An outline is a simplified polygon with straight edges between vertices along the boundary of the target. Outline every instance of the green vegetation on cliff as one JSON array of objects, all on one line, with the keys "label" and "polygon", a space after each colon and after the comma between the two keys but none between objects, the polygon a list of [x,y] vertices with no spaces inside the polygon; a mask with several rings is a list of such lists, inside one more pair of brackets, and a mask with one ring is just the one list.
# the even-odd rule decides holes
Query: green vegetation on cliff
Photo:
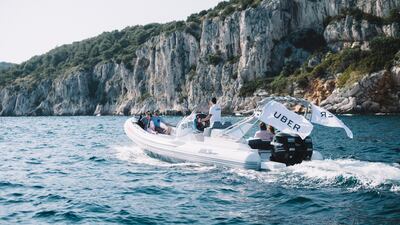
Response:
[{"label": "green vegetation on cliff", "polygon": [[30,76],[34,79],[44,79],[53,78],[73,68],[76,68],[85,70],[93,68],[97,63],[104,62],[113,61],[117,63],[124,63],[128,68],[132,68],[132,60],[136,57],[135,52],[141,45],[151,38],[163,32],[168,33],[180,30],[184,30],[186,25],[181,21],[164,24],[150,24],[143,26],[128,27],[120,31],[105,32],[99,36],[70,44],[61,46],[54,49],[43,55],[33,57],[29,60],[18,65],[16,65],[0,73],[0,87],[20,77]]},{"label": "green vegetation on cliff", "polygon": [[[287,84],[292,83],[296,83],[302,88],[307,88],[311,79],[331,77],[340,74],[337,79],[337,85],[340,87],[344,87],[360,80],[364,75],[384,69],[389,69],[392,65],[396,57],[396,53],[400,51],[400,38],[384,37],[377,37],[370,41],[370,50],[362,50],[359,48],[349,48],[337,53],[333,53],[327,52],[320,64],[312,68],[308,67],[306,64],[296,70],[293,74],[286,76],[281,73],[281,75],[275,78],[271,85],[272,89],[278,92],[285,92]],[[317,53],[321,55],[325,53]]]},{"label": "green vegetation on cliff", "polygon": [[298,87],[303,89],[307,88],[313,79],[333,77],[338,74],[337,83],[338,87],[344,87],[352,84],[362,79],[364,75],[385,69],[389,69],[392,65],[394,61],[400,59],[400,55],[395,53],[400,52],[400,38],[384,37],[375,37],[369,44],[371,50],[362,50],[359,48],[348,48],[336,53],[333,53],[328,51],[316,52],[313,57],[319,54],[323,58],[317,66],[313,67],[308,67],[307,63],[296,69],[291,68],[286,70],[284,67],[280,74],[271,78],[259,78],[245,83],[240,90],[240,96],[251,96],[258,89],[265,89],[277,93],[288,94],[288,86],[295,83]]},{"label": "green vegetation on cliff", "polygon": [[[262,0],[232,0],[228,2],[221,2],[214,8],[190,15],[186,21],[174,21],[169,23],[163,24],[154,23],[142,26],[136,26],[128,27],[120,31],[104,32],[98,36],[70,44],[58,47],[42,55],[36,56],[18,65],[3,69],[0,68],[0,87],[8,84],[19,78],[28,77],[30,81],[35,81],[45,79],[52,79],[70,70],[90,70],[97,64],[101,62],[109,62],[124,63],[128,69],[132,69],[132,65],[133,61],[136,57],[135,52],[140,46],[150,39],[164,33],[169,34],[178,31],[183,31],[193,36],[198,40],[200,39],[201,29],[201,21],[205,19],[220,15],[227,16],[235,11],[257,6]],[[219,58],[210,56],[210,63],[214,64],[218,64]]]},{"label": "green vegetation on cliff", "polygon": [[0,62],[0,71],[3,70],[5,70],[13,66],[15,64],[4,62]]},{"label": "green vegetation on cliff", "polygon": [[347,15],[348,16],[352,16],[355,20],[361,21],[359,20],[365,20],[373,24],[381,25],[388,24],[396,23],[400,23],[400,16],[399,9],[392,9],[387,17],[378,17],[374,15],[367,13],[364,12],[359,9],[344,9],[340,15],[334,16],[333,17],[329,16],[324,20],[324,24],[325,26],[329,24],[330,22],[338,20],[345,19]]}]

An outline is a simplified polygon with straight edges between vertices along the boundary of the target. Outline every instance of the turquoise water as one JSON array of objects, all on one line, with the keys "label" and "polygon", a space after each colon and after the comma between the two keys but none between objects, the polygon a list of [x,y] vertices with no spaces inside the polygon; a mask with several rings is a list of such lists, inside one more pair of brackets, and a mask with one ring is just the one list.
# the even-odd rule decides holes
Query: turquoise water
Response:
[{"label": "turquoise water", "polygon": [[[354,133],[354,140],[347,139],[343,130],[316,126],[313,135],[315,147],[328,159],[321,161],[310,162],[269,172],[261,172],[208,166],[192,163],[172,164],[148,157],[127,138],[123,131],[123,124],[128,117],[40,117],[0,118],[0,224],[45,224],[49,223],[64,224],[163,224],[182,223],[205,224],[400,224],[400,116],[363,116],[341,117]],[[178,118],[169,117],[170,122],[176,122]]]}]

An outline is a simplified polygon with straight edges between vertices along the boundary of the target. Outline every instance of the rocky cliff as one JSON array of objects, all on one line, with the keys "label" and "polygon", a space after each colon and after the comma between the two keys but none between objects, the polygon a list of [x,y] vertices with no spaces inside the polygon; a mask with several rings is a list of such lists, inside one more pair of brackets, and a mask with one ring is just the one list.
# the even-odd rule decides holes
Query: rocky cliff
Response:
[{"label": "rocky cliff", "polygon": [[13,66],[15,64],[4,62],[0,62],[0,71],[3,70],[5,70]]},{"label": "rocky cliff", "polygon": [[[0,115],[59,115],[134,114],[149,110],[159,109],[164,112],[174,113],[187,111],[197,105],[205,107],[211,96],[217,96],[224,112],[228,113],[246,110],[253,107],[260,98],[273,94],[289,94],[307,98],[335,112],[341,113],[354,112],[400,112],[400,67],[394,64],[359,74],[358,79],[348,80],[342,86],[337,83],[342,73],[327,70],[321,75],[292,80],[288,78],[302,67],[314,71],[318,67],[326,64],[325,59],[331,54],[338,54],[348,48],[357,48],[362,52],[370,50],[369,41],[379,36],[384,37],[399,38],[400,29],[395,10],[400,8],[400,0],[265,0],[253,2],[253,6],[243,8],[237,7],[238,1],[232,1],[228,8],[222,9],[213,16],[209,13],[200,16],[199,22],[200,28],[195,32],[180,30],[169,32],[163,32],[150,38],[138,47],[132,57],[128,59],[131,66],[115,60],[100,62],[89,68],[73,67],[63,71],[54,71],[56,75],[49,78],[34,79],[29,74],[17,78],[2,86],[0,90]],[[285,81],[282,88],[276,88],[281,80]]]}]

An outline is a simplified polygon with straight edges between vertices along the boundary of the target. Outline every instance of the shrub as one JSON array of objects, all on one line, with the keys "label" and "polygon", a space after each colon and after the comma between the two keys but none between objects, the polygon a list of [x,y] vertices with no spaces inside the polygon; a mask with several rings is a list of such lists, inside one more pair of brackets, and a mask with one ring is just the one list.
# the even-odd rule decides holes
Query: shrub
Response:
[{"label": "shrub", "polygon": [[[96,37],[73,43],[68,45],[64,45],[56,48],[43,55],[33,57],[28,61],[12,67],[7,70],[0,72],[0,86],[5,85],[20,77],[24,77],[30,75],[36,79],[54,79],[58,74],[62,74],[72,68],[82,68],[89,71],[98,63],[111,61],[120,62],[124,62],[128,68],[132,68],[130,64],[132,60],[136,57],[135,52],[142,44],[155,35],[159,35],[162,31],[162,27],[168,25],[154,24],[149,24],[145,26],[140,26],[128,27],[120,31],[105,32]],[[175,29],[183,24],[176,22]]]},{"label": "shrub", "polygon": [[196,65],[192,65],[188,74],[188,80],[191,81],[193,80],[196,74]]},{"label": "shrub", "polygon": [[391,23],[400,23],[400,14],[399,9],[392,9],[389,14],[389,15],[385,20],[385,22],[390,24]]},{"label": "shrub", "polygon": [[249,7],[253,4],[254,0],[240,0],[240,6],[242,10],[243,10]]},{"label": "shrub", "polygon": [[251,7],[256,8],[258,6],[259,6],[262,1],[263,0],[254,0],[252,4],[251,3]]},{"label": "shrub", "polygon": [[287,77],[291,75],[295,70],[296,69],[292,63],[288,63],[290,64],[286,64],[282,69],[280,75],[285,76],[283,77]]},{"label": "shrub", "polygon": [[[366,56],[358,62],[358,66],[357,66],[360,71],[364,71],[369,73],[377,71],[389,67],[393,61],[396,53],[400,50],[400,38],[384,37],[379,37],[374,39],[370,43],[370,50]],[[364,68],[364,70],[361,69]]]},{"label": "shrub", "polygon": [[364,12],[359,9],[346,9],[344,13],[344,14],[353,16],[356,20],[365,20],[371,23],[375,24],[382,25],[384,21],[383,18],[378,17],[371,14],[367,13]]},{"label": "shrub", "polygon": [[239,96],[244,97],[250,96],[258,89],[260,85],[260,81],[258,80],[254,80],[252,81],[248,81],[243,84],[239,91]]},{"label": "shrub", "polygon": [[285,93],[287,88],[288,82],[288,78],[281,75],[280,75],[276,77],[275,78],[271,83],[270,86],[273,92],[281,93]]},{"label": "shrub", "polygon": [[221,53],[217,52],[216,54],[209,54],[207,58],[208,63],[213,65],[215,66],[219,64],[223,61],[223,57],[222,59]]},{"label": "shrub", "polygon": [[258,78],[254,80],[244,82],[242,86],[239,91],[239,96],[243,97],[252,96],[256,90],[261,88],[265,89],[269,88],[269,85],[273,79],[274,78]]},{"label": "shrub", "polygon": [[309,85],[309,78],[308,74],[302,74],[300,75],[296,77],[295,76],[295,81],[298,85],[299,87],[304,89],[308,87]]},{"label": "shrub", "polygon": [[5,62],[0,62],[0,70],[5,70],[13,66],[14,66],[14,64]]},{"label": "shrub", "polygon": [[384,37],[378,37],[370,41],[370,51],[363,51],[359,49],[346,49],[338,53],[331,54],[319,65],[311,72],[314,77],[323,77],[327,74],[330,74],[343,73],[337,80],[338,86],[343,87],[351,84],[362,78],[362,75],[378,71],[384,69],[389,69],[395,59],[397,53],[400,49],[400,38]]},{"label": "shrub", "polygon": [[325,68],[323,66],[319,65],[317,66],[313,69],[311,73],[314,78],[321,78],[325,76],[326,74]]},{"label": "shrub", "polygon": [[355,63],[364,57],[365,53],[359,49],[344,49],[341,53],[337,54],[333,54],[326,62],[326,64],[331,64],[330,67],[331,71],[336,72],[343,72],[346,68]]},{"label": "shrub", "polygon": [[359,9],[343,9],[341,13],[338,15],[333,17],[329,16],[325,18],[323,23],[325,27],[326,26],[331,22],[337,20],[343,19],[347,16],[351,16],[356,20],[365,20],[371,23],[379,25],[390,24],[395,22],[399,23],[400,22],[400,18],[399,9],[392,9],[387,17],[384,18],[378,17],[369,13],[364,12]]},{"label": "shrub", "polygon": [[338,77],[337,82],[338,87],[344,87],[348,85],[350,85],[358,81],[363,77],[364,73],[360,71],[356,70],[353,70],[352,68],[348,68],[343,74]]},{"label": "shrub", "polygon": [[206,15],[208,11],[207,10],[203,10],[199,12],[199,16],[201,17]]},{"label": "shrub", "polygon": [[161,31],[167,34],[170,34],[176,31],[183,31],[186,27],[186,26],[185,22],[181,21],[172,21],[174,22],[167,23],[162,26]]},{"label": "shrub", "polygon": [[212,10],[214,11],[210,11],[207,15],[208,18],[213,18],[218,16],[218,14],[219,16],[218,11]]},{"label": "shrub", "polygon": [[236,8],[231,5],[228,5],[222,12],[222,16],[226,17],[233,13],[236,9]]},{"label": "shrub", "polygon": [[192,22],[191,21],[185,29],[185,32],[191,35],[196,38],[197,41],[200,41],[201,31],[200,25],[196,23]]},{"label": "shrub", "polygon": [[236,63],[240,60],[240,56],[239,55],[235,56],[233,55],[229,57],[227,61],[231,64],[235,64]]},{"label": "shrub", "polygon": [[193,14],[192,14],[187,18],[186,22],[190,22],[199,24],[200,22],[201,24],[201,15],[196,13]]}]

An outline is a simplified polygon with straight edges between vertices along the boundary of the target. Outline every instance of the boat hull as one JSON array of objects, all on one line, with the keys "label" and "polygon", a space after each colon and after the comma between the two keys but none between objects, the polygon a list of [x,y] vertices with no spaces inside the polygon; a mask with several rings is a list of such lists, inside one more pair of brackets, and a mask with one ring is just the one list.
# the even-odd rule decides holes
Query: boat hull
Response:
[{"label": "boat hull", "polygon": [[[191,134],[181,137],[177,137],[172,135],[154,134],[145,131],[138,125],[134,119],[128,119],[124,125],[124,130],[128,137],[149,155],[170,162],[192,162],[213,165],[258,170],[270,170],[271,168],[286,167],[285,163],[274,162],[270,161],[271,151],[265,150],[252,149],[249,145],[223,138],[211,137],[204,137],[201,133],[197,134]],[[312,155],[311,160],[322,160],[323,158],[319,152],[314,150]]]},{"label": "boat hull", "polygon": [[128,119],[124,125],[125,132],[129,138],[148,154],[162,159],[167,161],[178,162],[192,162],[205,164],[248,169],[259,170],[261,169],[261,159],[257,150],[251,149],[248,145],[221,138],[215,138],[205,137],[199,140],[195,135],[191,135],[183,137],[177,137],[168,135],[156,134],[152,134],[145,131],[132,120]]}]

